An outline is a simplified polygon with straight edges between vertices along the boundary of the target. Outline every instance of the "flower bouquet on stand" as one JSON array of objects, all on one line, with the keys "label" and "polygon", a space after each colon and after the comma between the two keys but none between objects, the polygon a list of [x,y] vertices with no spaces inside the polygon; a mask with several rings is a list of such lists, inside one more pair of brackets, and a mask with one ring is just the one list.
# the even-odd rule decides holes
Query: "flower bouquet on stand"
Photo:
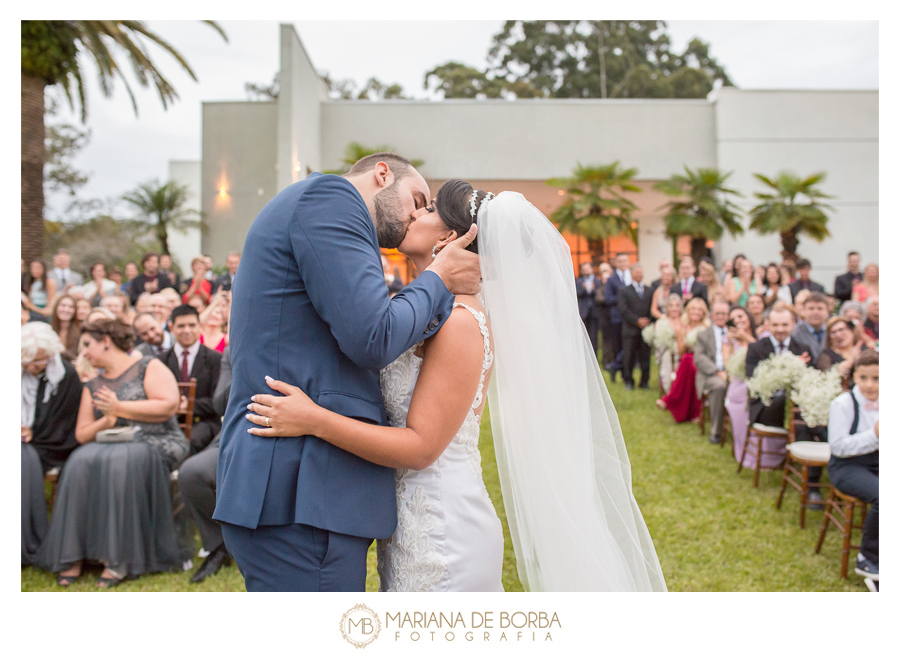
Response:
[{"label": "flower bouquet on stand", "polygon": [[768,406],[779,391],[784,391],[790,400],[790,393],[798,382],[809,370],[804,362],[800,357],[789,352],[785,352],[779,355],[773,355],[758,364],[752,377],[747,380],[748,391],[751,397],[759,398],[764,405]]}]

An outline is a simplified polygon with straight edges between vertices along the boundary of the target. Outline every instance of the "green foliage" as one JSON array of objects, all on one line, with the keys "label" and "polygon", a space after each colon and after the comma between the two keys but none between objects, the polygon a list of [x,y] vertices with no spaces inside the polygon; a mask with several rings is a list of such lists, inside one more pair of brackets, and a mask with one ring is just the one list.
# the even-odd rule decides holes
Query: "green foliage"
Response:
[{"label": "green foliage", "polygon": [[761,202],[750,210],[751,223],[750,228],[762,234],[780,233],[783,249],[782,256],[794,260],[801,235],[807,236],[820,243],[831,235],[827,227],[828,217],[824,210],[834,210],[821,200],[835,198],[824,193],[816,186],[827,176],[823,171],[804,178],[799,177],[789,172],[781,172],[773,179],[757,173],[753,175],[768,187],[770,191],[753,193]]},{"label": "green foliage", "polygon": [[[88,181],[88,175],[76,169],[72,161],[89,143],[91,136],[91,129],[81,129],[76,126],[63,122],[48,123],[45,118],[45,155],[44,184],[45,192],[64,192],[74,201],[79,191]],[[44,117],[54,117],[58,112],[58,104],[51,96]]]},{"label": "green foliage", "polygon": [[444,99],[494,99],[511,97],[520,98],[532,98],[544,95],[528,81],[523,79],[515,79],[509,80],[503,77],[499,77],[455,61],[449,61],[432,69],[426,73],[424,87],[436,92],[441,91]]},{"label": "green foliage", "polygon": [[122,199],[137,211],[139,220],[155,226],[155,233],[163,252],[169,252],[168,241],[168,229],[185,229],[200,226],[200,214],[195,210],[186,208],[189,194],[189,187],[170,181],[161,185],[155,180],[139,185],[133,190],[123,195]]},{"label": "green foliage", "polygon": [[268,101],[277,100],[280,90],[280,72],[276,72],[271,83],[267,85],[248,82],[244,84],[244,88],[249,100],[254,101]]},{"label": "green foliage", "polygon": [[388,85],[379,81],[376,77],[371,77],[357,95],[357,100],[370,100],[374,101],[387,100],[408,100],[401,85],[395,83]]},{"label": "green foliage", "polygon": [[[396,152],[393,147],[386,145],[371,147],[363,145],[357,142],[351,142],[345,149],[344,155],[341,161],[341,169],[323,171],[323,173],[328,174],[342,175],[346,174],[355,163],[362,158],[376,153],[389,152]],[[424,160],[418,159],[410,159],[410,163],[417,169],[424,164]]]},{"label": "green foliage", "polygon": [[154,234],[143,221],[127,220],[118,220],[109,214],[103,213],[86,221],[72,222],[45,221],[46,230],[45,259],[48,263],[58,248],[65,248],[69,251],[73,270],[87,274],[91,265],[99,260],[108,266],[116,265],[123,269],[125,264],[130,261],[138,262],[145,251],[158,251],[160,246]]}]

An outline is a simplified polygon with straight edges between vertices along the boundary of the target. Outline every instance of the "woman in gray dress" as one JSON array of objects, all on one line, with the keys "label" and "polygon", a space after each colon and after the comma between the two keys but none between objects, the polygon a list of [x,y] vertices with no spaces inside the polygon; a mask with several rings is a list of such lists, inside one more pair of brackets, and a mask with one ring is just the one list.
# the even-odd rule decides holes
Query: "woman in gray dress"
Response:
[{"label": "woman in gray dress", "polygon": [[[82,337],[85,360],[103,373],[90,380],[83,389],[74,436],[82,445],[71,454],[61,477],[49,529],[38,560],[42,567],[59,573],[58,583],[66,587],[80,576],[83,560],[101,562],[105,567],[97,586],[113,587],[126,578],[144,573],[170,570],[180,565],[169,488],[169,477],[187,455],[189,446],[175,419],[180,397],[174,376],[159,359],[130,354],[133,341],[132,328],[118,320],[98,319],[86,324]],[[124,426],[136,427],[133,441],[118,443],[95,443],[98,432]]]}]

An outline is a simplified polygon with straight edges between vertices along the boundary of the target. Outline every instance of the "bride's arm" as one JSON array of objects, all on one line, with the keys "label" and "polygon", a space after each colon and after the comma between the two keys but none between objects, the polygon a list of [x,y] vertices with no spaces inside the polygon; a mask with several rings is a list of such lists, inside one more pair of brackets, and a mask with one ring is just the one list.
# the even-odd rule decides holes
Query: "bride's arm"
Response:
[{"label": "bride's arm", "polygon": [[[416,384],[408,415],[406,429],[375,425],[342,416],[318,406],[298,388],[273,380],[269,381],[270,386],[285,396],[255,395],[247,418],[260,427],[247,430],[253,434],[265,437],[295,437],[307,435],[315,436],[371,462],[394,468],[424,469],[438,458],[461,427],[476,395],[484,353],[480,330],[472,315],[463,308],[457,308],[436,335],[428,341],[426,354]],[[266,417],[270,418],[271,428],[266,427]]]}]

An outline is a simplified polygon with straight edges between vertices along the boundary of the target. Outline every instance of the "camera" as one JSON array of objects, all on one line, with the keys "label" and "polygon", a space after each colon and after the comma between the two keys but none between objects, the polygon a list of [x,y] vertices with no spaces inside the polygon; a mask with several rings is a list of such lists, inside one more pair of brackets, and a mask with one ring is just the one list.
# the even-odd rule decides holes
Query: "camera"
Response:
[{"label": "camera", "polygon": [[725,325],[726,327],[731,328],[737,328],[733,319],[728,319]]}]

